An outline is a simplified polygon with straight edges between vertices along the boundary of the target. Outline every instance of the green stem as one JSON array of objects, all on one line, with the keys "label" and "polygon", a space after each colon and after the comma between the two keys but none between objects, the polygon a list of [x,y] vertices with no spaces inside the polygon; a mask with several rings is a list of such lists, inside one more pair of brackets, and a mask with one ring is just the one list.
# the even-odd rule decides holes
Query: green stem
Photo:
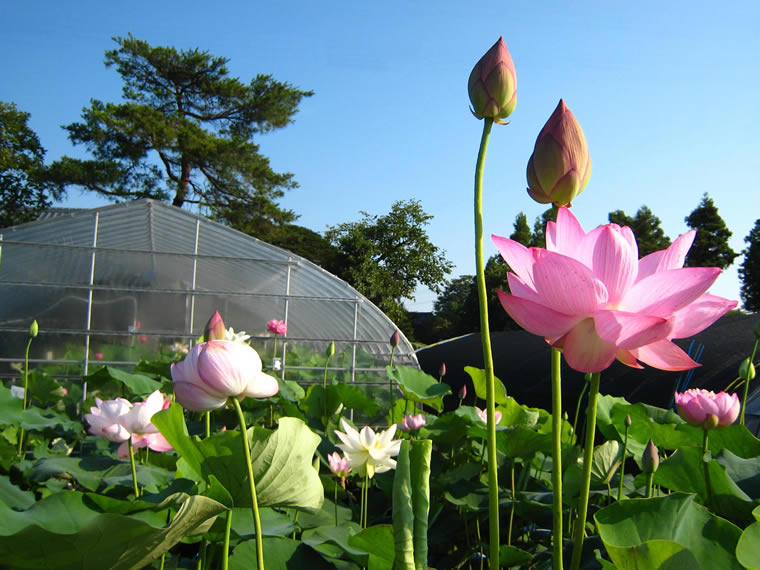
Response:
[{"label": "green stem", "polygon": [[135,463],[134,458],[134,452],[130,436],[127,440],[128,446],[128,451],[130,460],[130,464],[132,476],[133,488],[135,496],[135,499],[139,498],[140,494],[138,483]]},{"label": "green stem", "polygon": [[577,570],[580,566],[588,507],[595,432],[596,427],[597,404],[600,382],[600,373],[593,373],[591,377],[591,385],[588,400],[587,417],[586,421],[582,483],[578,506],[578,514],[575,532],[571,565],[571,570]]},{"label": "green stem", "polygon": [[619,480],[618,495],[617,500],[620,501],[622,497],[624,478],[624,472],[625,464],[627,449],[627,445],[629,433],[629,426],[626,420],[625,426],[624,445],[620,470]]},{"label": "green stem", "polygon": [[647,474],[647,498],[652,498],[654,472],[651,472]]},{"label": "green stem", "polygon": [[231,508],[227,513],[225,528],[224,540],[222,554],[222,570],[228,570],[229,549],[230,543],[231,525],[232,523],[233,511]]},{"label": "green stem", "polygon": [[[740,415],[740,425],[745,425],[745,411],[748,394],[749,383],[750,381],[749,376],[744,379],[744,388],[741,408]],[[750,365],[754,364],[754,360],[760,338],[755,340],[750,358]]]},{"label": "green stem", "polygon": [[336,483],[334,491],[334,506],[335,524],[336,528],[338,525],[338,507],[337,503],[338,491],[338,486]]},{"label": "green stem", "polygon": [[576,407],[573,425],[573,435],[577,434],[576,429],[577,431],[577,426],[579,415],[580,410],[583,398],[588,387],[588,382],[584,382],[583,386],[577,402]]},{"label": "green stem", "polygon": [[247,435],[247,429],[243,411],[237,398],[230,398],[236,411],[241,431],[241,438],[244,457],[248,472],[249,486],[256,537],[257,559],[259,570],[265,570],[263,554],[263,548],[262,529],[258,506],[253,469]]},{"label": "green stem", "polygon": [[361,498],[362,502],[360,510],[360,524],[361,528],[366,528],[367,526],[368,495],[368,480],[369,482],[368,472],[365,467],[365,472],[364,476],[362,496]]},{"label": "green stem", "polygon": [[324,367],[323,384],[323,388],[326,389],[327,383],[327,379],[328,367],[330,359],[330,357],[328,356],[325,363]]},{"label": "green stem", "polygon": [[707,504],[705,505],[708,509],[712,509],[712,493],[710,481],[708,456],[709,452],[708,438],[709,430],[704,428],[703,445],[703,465],[705,482],[706,492],[706,500]]},{"label": "green stem", "polygon": [[553,506],[553,569],[562,570],[563,566],[563,515],[562,492],[562,455],[561,440],[562,420],[561,397],[561,352],[557,349],[552,347],[551,360],[552,398],[552,482]]},{"label": "green stem", "polygon": [[483,171],[493,119],[485,117],[475,171],[474,194],[475,246],[476,270],[480,316],[480,323],[487,391],[488,449],[489,523],[489,566],[493,569],[499,569],[499,508],[496,440],[494,372],[490,339],[483,245],[482,192]]},{"label": "green stem", "polygon": [[510,513],[508,532],[508,546],[511,546],[511,540],[516,500],[515,472],[515,464],[514,459],[511,463],[511,497],[512,501]]},{"label": "green stem", "polygon": [[[393,379],[389,376],[388,381],[389,379],[388,387],[389,385],[389,396],[391,420],[391,425],[395,422],[394,407],[393,383]],[[394,353],[396,347],[394,346],[391,351],[389,367],[392,369],[393,367]]]},{"label": "green stem", "polygon": [[[28,381],[29,375],[28,364],[30,347],[33,339],[30,335],[27,345],[25,353],[24,376],[24,387],[23,410],[28,409],[29,397],[29,392]],[[23,443],[24,439],[24,429],[22,426],[19,431],[18,444],[18,455],[21,455],[24,451],[24,447]]]},{"label": "green stem", "polygon": [[205,438],[210,438],[211,428],[210,416],[211,412],[210,411],[206,411],[204,414],[205,418]]}]

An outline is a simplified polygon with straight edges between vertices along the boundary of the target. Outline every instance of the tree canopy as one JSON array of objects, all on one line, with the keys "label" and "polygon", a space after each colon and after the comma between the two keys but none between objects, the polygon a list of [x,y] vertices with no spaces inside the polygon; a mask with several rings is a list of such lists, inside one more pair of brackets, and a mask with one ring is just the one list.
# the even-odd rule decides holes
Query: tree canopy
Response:
[{"label": "tree canopy", "polygon": [[52,165],[56,180],[63,187],[71,185],[80,186],[115,200],[147,197],[171,202],[179,207],[186,203],[206,205],[215,217],[236,226],[252,219],[259,223],[249,225],[264,233],[273,225],[291,222],[297,217],[292,211],[281,209],[276,203],[285,191],[296,186],[291,174],[274,172],[254,141],[258,136],[291,123],[301,100],[313,94],[275,80],[272,76],[259,74],[246,84],[230,76],[226,59],[195,49],[178,51],[169,47],[154,47],[131,36],[114,38],[119,48],[105,52],[105,67],[115,67],[123,81],[123,103],[106,103],[93,99],[82,114],[82,121],[65,126],[73,143],[84,145],[94,158],[86,160],[64,157]]},{"label": "tree canopy", "polygon": [[758,219],[750,233],[744,239],[747,246],[743,252],[744,258],[738,272],[742,281],[740,293],[743,304],[745,309],[752,312],[760,312],[760,219]]},{"label": "tree canopy", "polygon": [[44,161],[45,150],[35,132],[28,126],[29,114],[18,109],[15,104],[0,101],[0,228],[35,220],[40,213],[51,205],[50,197],[56,197],[56,189],[49,183],[47,171]]},{"label": "tree canopy", "polygon": [[712,199],[705,193],[698,207],[693,210],[685,219],[688,227],[698,230],[693,244],[687,255],[685,266],[695,266],[718,267],[724,270],[731,265],[738,254],[730,247],[728,241],[732,234],[725,222],[721,217]]},{"label": "tree canopy", "polygon": [[425,228],[432,216],[424,212],[418,200],[396,201],[388,214],[380,216],[362,212],[363,217],[360,221],[343,223],[328,229],[325,236],[338,249],[337,274],[373,302],[401,327],[408,319],[402,303],[407,299],[413,299],[417,285],[425,285],[435,292],[440,293],[453,266],[441,250],[430,241]]},{"label": "tree canopy", "polygon": [[661,226],[661,220],[656,216],[652,212],[646,205],[642,205],[637,211],[634,217],[627,216],[623,210],[617,210],[609,213],[608,218],[610,222],[623,226],[628,226],[633,230],[639,250],[639,258],[659,250],[665,249],[670,245],[671,241],[664,231]]}]

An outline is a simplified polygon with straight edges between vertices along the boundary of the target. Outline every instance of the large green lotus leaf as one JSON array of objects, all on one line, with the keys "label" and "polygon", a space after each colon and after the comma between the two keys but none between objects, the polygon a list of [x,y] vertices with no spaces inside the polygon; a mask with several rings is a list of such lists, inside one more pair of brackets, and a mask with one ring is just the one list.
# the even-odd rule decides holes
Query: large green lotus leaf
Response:
[{"label": "large green lotus leaf", "polygon": [[[53,457],[41,459],[35,463],[28,475],[30,479],[41,482],[46,481],[51,478],[64,474],[74,477],[83,487],[91,491],[100,491],[116,486],[131,488],[133,484],[131,468],[128,461],[104,456],[88,456],[83,458],[75,457]],[[174,475],[165,469],[151,465],[136,465],[138,483],[154,493],[166,485]]]},{"label": "large green lotus leaf", "polygon": [[501,545],[499,551],[499,561],[501,566],[508,568],[516,566],[525,567],[533,560],[533,555],[530,553],[513,546]]},{"label": "large green lotus leaf", "polygon": [[346,408],[356,410],[373,417],[379,410],[379,406],[361,390],[357,387],[346,384],[334,384],[326,388],[316,385],[309,387],[304,398],[300,401],[299,406],[309,417],[321,419],[325,424],[327,419],[336,413],[341,404]]},{"label": "large green lotus leaf", "polygon": [[614,440],[609,440],[594,448],[593,454],[591,472],[592,476],[601,483],[605,484],[609,483],[620,465],[622,458],[622,445]]},{"label": "large green lotus leaf", "polygon": [[450,388],[447,384],[439,382],[433,377],[420,370],[408,367],[403,367],[392,368],[388,365],[386,372],[389,378],[397,383],[408,400],[430,406],[439,412],[443,409],[443,404],[442,400],[444,396],[450,393]]},{"label": "large green lotus leaf", "polygon": [[35,503],[35,496],[33,492],[23,490],[14,485],[6,475],[0,475],[0,502],[10,508],[23,510],[29,508]]},{"label": "large green lotus leaf", "polygon": [[[317,472],[311,462],[320,440],[300,419],[284,417],[279,420],[277,429],[273,431],[257,428],[249,429],[249,438],[252,442],[251,453],[257,497],[259,506],[286,506],[315,510],[320,508],[324,497],[324,491]],[[178,462],[177,476],[208,482],[211,475],[215,476],[230,494],[236,507],[251,505],[250,492],[240,433],[232,430],[218,433],[202,440],[197,437],[191,438],[187,433],[181,406],[173,404],[170,408],[154,415],[152,421],[182,458]]]},{"label": "large green lotus leaf", "polygon": [[728,476],[752,499],[760,499],[760,456],[746,459],[738,456],[727,449],[723,449],[715,458],[725,469]]},{"label": "large green lotus leaf", "polygon": [[95,372],[83,378],[91,387],[99,387],[111,381],[114,381],[123,385],[133,394],[137,396],[145,396],[162,387],[163,383],[156,381],[149,377],[139,374],[130,373],[110,366],[104,366]]},{"label": "large green lotus leaf", "polygon": [[[263,544],[265,569],[270,570],[301,569],[318,570],[334,568],[327,562],[314,550],[300,541],[278,537],[263,537]],[[249,540],[237,545],[229,559],[229,570],[249,570],[257,567],[257,557],[255,540]]]},{"label": "large green lotus leaf", "polygon": [[61,492],[44,499],[25,511],[19,513],[0,504],[0,558],[5,568],[51,568],[62,569],[141,568],[160,556],[186,536],[202,530],[212,518],[225,510],[224,506],[206,497],[194,496],[186,499],[168,526],[162,524],[167,514],[147,511],[130,516],[100,510],[100,504],[93,503],[88,495],[76,492]]},{"label": "large green lotus leaf", "polygon": [[[749,570],[756,570],[760,569],[760,522],[755,522],[748,526],[743,532],[738,542],[736,549],[737,560]],[[760,507],[752,513],[760,512]],[[758,518],[757,514],[754,515]]]},{"label": "large green lotus leaf", "polygon": [[12,396],[10,389],[0,384],[0,425],[20,426],[29,431],[41,431],[48,428],[61,428],[66,431],[78,433],[84,431],[81,422],[72,420],[66,415],[51,409],[40,409],[34,405],[23,411],[23,400]]},{"label": "large green lotus leaf", "polygon": [[[290,535],[296,528],[292,517],[285,513],[279,512],[271,508],[264,507],[259,509],[263,536],[279,536],[284,537]],[[232,523],[231,530],[233,534],[245,540],[255,537],[255,526],[250,506],[246,507],[240,507],[232,509]],[[209,540],[223,540],[226,523],[226,514],[216,520],[212,529],[208,536]]]},{"label": "large green lotus leaf", "polygon": [[539,433],[531,429],[523,427],[517,427],[501,430],[497,430],[496,435],[497,449],[508,457],[515,458],[529,459],[535,455],[539,450],[548,455],[551,453],[552,438],[551,434]]},{"label": "large green lotus leaf", "polygon": [[[467,366],[463,368],[467,374],[471,377],[475,391],[476,396],[484,401],[487,400],[487,392],[485,371],[483,369]],[[506,404],[508,400],[506,389],[502,381],[494,376],[494,402],[497,404]]]},{"label": "large green lotus leaf", "polygon": [[393,568],[394,556],[394,539],[391,525],[386,524],[369,527],[349,538],[349,544],[368,553],[368,570],[390,570]]},{"label": "large green lotus leaf", "polygon": [[[734,553],[742,531],[731,523],[714,515],[709,511],[694,502],[694,495],[674,493],[665,497],[645,499],[635,499],[618,502],[598,511],[594,517],[602,540],[615,566],[620,570],[662,567],[643,565],[648,561],[672,565],[678,563],[680,568],[727,569],[740,568]],[[698,560],[698,565],[692,562]]]},{"label": "large green lotus leaf", "polygon": [[350,538],[361,530],[359,525],[351,521],[339,526],[330,525],[306,530],[302,533],[301,539],[303,543],[308,545],[324,555],[334,558],[340,558],[345,554],[357,561],[366,562],[366,551],[350,545]]},{"label": "large green lotus leaf", "polygon": [[[300,512],[298,518],[298,526],[304,529],[314,528],[320,526],[336,525],[335,514],[335,503],[326,497],[319,511],[307,512],[309,511]],[[337,525],[339,526],[347,523],[352,520],[353,513],[350,508],[338,505],[337,511],[338,517]]]},{"label": "large green lotus leaf", "polygon": [[[678,450],[660,465],[654,477],[654,483],[672,490],[690,493],[696,493],[701,503],[708,505],[707,483],[704,474],[703,450],[695,448],[684,448]],[[751,513],[757,503],[752,501],[727,474],[725,468],[713,458],[708,464],[710,488],[712,497],[712,502],[709,506],[719,515],[738,523],[747,523],[753,521]]]},{"label": "large green lotus leaf", "polygon": [[[469,417],[463,417],[461,413],[453,412],[447,412],[438,417],[434,423],[425,427],[425,433],[434,440],[437,445],[457,445],[466,437],[468,428],[472,422]],[[461,406],[457,411],[465,407]]]}]

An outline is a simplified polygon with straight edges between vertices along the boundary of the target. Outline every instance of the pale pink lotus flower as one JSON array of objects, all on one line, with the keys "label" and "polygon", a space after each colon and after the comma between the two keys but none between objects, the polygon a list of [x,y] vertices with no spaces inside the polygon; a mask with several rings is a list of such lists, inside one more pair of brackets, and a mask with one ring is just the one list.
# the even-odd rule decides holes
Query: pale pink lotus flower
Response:
[{"label": "pale pink lotus flower", "polygon": [[[487,409],[482,409],[475,407],[478,416],[482,422],[487,424]],[[500,424],[502,417],[502,412],[497,410],[494,414],[495,424]]]},{"label": "pale pink lotus flower", "polygon": [[715,427],[723,427],[734,423],[740,413],[741,403],[736,393],[730,394],[723,392],[716,393],[702,389],[689,389],[682,393],[676,392],[674,396],[679,415],[690,424],[706,428]]},{"label": "pale pink lotus flower", "polygon": [[407,432],[417,430],[426,425],[426,418],[425,414],[420,413],[415,415],[409,414],[404,417],[398,427],[400,429]]},{"label": "pale pink lotus flower", "polygon": [[349,461],[346,457],[341,457],[337,451],[327,455],[329,467],[332,473],[339,477],[347,477],[352,470]]},{"label": "pale pink lotus flower", "polygon": [[95,400],[96,406],[90,407],[90,413],[84,414],[84,418],[90,426],[88,430],[90,434],[101,436],[113,442],[124,442],[130,437],[130,433],[123,424],[123,420],[132,408],[132,404],[124,398],[103,401],[96,397]]},{"label": "pale pink lotus flower", "polygon": [[177,402],[187,409],[194,411],[208,411],[224,406],[231,397],[240,398],[249,397],[264,398],[272,396],[278,392],[279,384],[275,378],[262,372],[261,359],[255,350],[246,344],[224,340],[215,340],[195,345],[184,360],[171,365],[171,373]]},{"label": "pale pink lotus flower", "polygon": [[638,361],[663,370],[685,370],[699,365],[670,340],[693,336],[735,307],[737,302],[705,293],[722,271],[717,268],[683,268],[684,259],[695,235],[694,229],[679,237],[665,250],[655,252],[639,260],[637,244],[631,228],[609,223],[586,233],[568,208],[559,208],[556,222],[549,222],[545,230],[547,248],[528,248],[510,239],[492,235],[497,248],[513,272],[507,274],[511,294],[498,292],[503,307],[520,326],[532,333],[545,337],[549,344],[562,350],[569,365],[580,372],[600,372],[609,366],[616,358],[628,366],[642,368]]},{"label": "pale pink lotus flower", "polygon": [[94,355],[95,359],[100,360],[101,360],[104,358],[104,354],[101,352],[96,352]]},{"label": "pale pink lotus flower", "polygon": [[287,325],[285,321],[273,319],[267,323],[267,327],[270,332],[276,335],[285,335],[287,332]]},{"label": "pale pink lotus flower", "polygon": [[392,457],[398,455],[402,440],[392,440],[397,428],[396,424],[391,425],[389,429],[376,434],[368,425],[359,432],[347,423],[345,419],[341,419],[341,424],[345,432],[337,431],[333,432],[340,438],[343,443],[337,445],[345,454],[351,467],[365,469],[369,478],[373,477],[375,473],[382,473],[396,467],[396,462]]}]

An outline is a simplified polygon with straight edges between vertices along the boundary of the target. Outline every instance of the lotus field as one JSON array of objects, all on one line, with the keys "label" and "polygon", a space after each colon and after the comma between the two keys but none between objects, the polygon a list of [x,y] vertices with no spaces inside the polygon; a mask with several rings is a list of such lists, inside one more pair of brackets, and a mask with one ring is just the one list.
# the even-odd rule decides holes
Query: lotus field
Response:
[{"label": "lotus field", "polygon": [[[683,265],[695,231],[682,235],[667,248],[641,258],[633,230],[612,223],[585,230],[570,209],[590,180],[591,162],[584,132],[562,99],[539,134],[527,167],[528,196],[555,209],[556,219],[545,226],[545,247],[530,248],[495,234],[491,240],[507,264],[509,290],[497,292],[503,309],[522,329],[544,338],[551,348],[551,411],[527,407],[510,396],[510,388],[493,375],[483,261],[482,182],[492,125],[503,125],[516,108],[516,70],[502,38],[474,66],[468,84],[472,113],[484,126],[474,174],[475,248],[484,368],[466,367],[470,380],[457,394],[447,386],[445,365],[435,377],[417,369],[393,365],[399,332],[388,330],[390,356],[376,390],[346,380],[329,366],[343,356],[327,338],[323,353],[287,346],[288,355],[322,372],[303,381],[272,359],[279,339],[287,336],[287,322],[250,323],[250,329],[268,328],[274,351],[257,354],[245,333],[226,328],[222,314],[211,315],[202,338],[146,355],[132,371],[102,365],[78,382],[59,379],[60,370],[21,363],[18,377],[0,389],[0,566],[6,568],[366,568],[370,570],[448,568],[760,568],[760,441],[744,426],[748,389],[755,375],[753,350],[722,393],[693,389],[674,394],[673,410],[604,395],[604,372],[616,359],[646,376],[648,367],[678,372],[699,366],[673,340],[692,338],[738,305],[708,292],[721,270]],[[561,362],[586,375],[587,387],[570,402],[562,402]],[[44,322],[29,328],[29,344],[43,340]]]}]

